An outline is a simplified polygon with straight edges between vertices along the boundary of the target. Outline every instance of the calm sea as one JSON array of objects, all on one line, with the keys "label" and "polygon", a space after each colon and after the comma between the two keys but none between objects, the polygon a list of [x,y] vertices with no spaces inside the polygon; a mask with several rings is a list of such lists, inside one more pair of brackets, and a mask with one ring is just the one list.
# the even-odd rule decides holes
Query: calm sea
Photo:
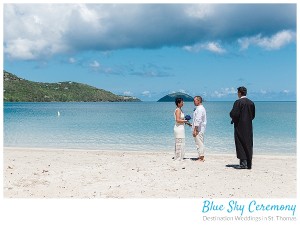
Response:
[{"label": "calm sea", "polygon": [[[4,147],[30,147],[80,149],[103,150],[166,151],[172,152],[174,148],[174,139],[173,132],[175,103],[144,102],[136,103],[4,103]],[[296,154],[296,102],[256,102],[256,117],[254,121],[254,154],[287,154],[292,155]],[[207,113],[207,127],[205,135],[206,153],[235,153],[233,133],[233,127],[230,123],[229,113],[232,107],[233,102],[204,102]],[[190,128],[186,126],[186,151],[196,153]],[[194,107],[193,103],[185,103],[183,109],[184,113],[192,115]]]}]

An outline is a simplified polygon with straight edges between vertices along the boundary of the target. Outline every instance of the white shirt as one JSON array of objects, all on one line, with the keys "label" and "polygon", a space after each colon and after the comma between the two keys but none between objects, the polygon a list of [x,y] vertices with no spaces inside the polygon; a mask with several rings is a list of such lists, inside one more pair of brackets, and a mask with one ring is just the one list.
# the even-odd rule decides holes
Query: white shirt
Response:
[{"label": "white shirt", "polygon": [[193,118],[192,129],[193,129],[193,131],[196,126],[198,127],[198,131],[203,133],[205,132],[207,120],[206,119],[206,111],[203,105],[202,104],[198,106],[197,106],[193,114]]}]

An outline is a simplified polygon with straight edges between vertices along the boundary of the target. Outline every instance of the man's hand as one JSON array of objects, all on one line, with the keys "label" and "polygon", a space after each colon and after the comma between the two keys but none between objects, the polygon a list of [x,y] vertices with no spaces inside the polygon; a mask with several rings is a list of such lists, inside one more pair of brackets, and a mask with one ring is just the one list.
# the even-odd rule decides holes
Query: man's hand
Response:
[{"label": "man's hand", "polygon": [[196,137],[199,133],[199,131],[198,130],[194,130],[193,133],[193,137]]},{"label": "man's hand", "polygon": [[191,123],[187,121],[188,122],[185,122],[186,125],[191,126],[193,125]]}]

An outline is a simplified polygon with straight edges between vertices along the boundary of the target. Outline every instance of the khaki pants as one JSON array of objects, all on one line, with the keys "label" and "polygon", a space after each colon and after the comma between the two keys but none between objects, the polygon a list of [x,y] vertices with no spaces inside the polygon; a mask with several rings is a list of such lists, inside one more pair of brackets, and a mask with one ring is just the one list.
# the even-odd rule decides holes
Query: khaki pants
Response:
[{"label": "khaki pants", "polygon": [[199,132],[197,136],[195,137],[194,138],[197,149],[199,156],[200,158],[200,156],[204,156],[204,134],[200,132]]}]

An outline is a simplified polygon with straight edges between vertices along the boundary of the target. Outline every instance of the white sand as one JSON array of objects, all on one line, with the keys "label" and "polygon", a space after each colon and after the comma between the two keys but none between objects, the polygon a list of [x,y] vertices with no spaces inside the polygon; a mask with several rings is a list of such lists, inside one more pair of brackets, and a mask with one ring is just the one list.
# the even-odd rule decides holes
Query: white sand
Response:
[{"label": "white sand", "polygon": [[[230,198],[296,198],[296,156],[268,156],[254,155],[252,170],[237,170],[226,165],[239,163],[235,155],[207,155],[204,163],[188,160],[181,162],[172,161],[173,152],[138,152],[104,151],[60,150],[5,148],[3,157],[4,161],[4,198]],[[196,157],[196,152],[185,155],[189,157]]]}]

